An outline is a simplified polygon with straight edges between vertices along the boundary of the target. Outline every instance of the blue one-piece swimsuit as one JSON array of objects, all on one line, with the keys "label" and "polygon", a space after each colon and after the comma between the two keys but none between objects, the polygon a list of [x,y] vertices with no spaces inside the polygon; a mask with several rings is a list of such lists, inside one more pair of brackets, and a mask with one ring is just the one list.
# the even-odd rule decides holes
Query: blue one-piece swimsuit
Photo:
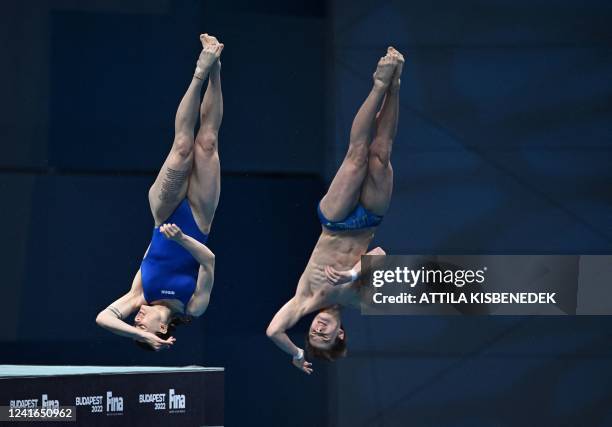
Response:
[{"label": "blue one-piece swimsuit", "polygon": [[[141,264],[141,273],[144,297],[148,303],[161,299],[179,299],[186,307],[195,290],[199,268],[199,264],[188,251],[177,243],[167,238],[160,232],[159,227],[155,227],[149,249]],[[201,232],[196,223],[187,199],[184,199],[164,223],[173,223],[180,227],[183,233],[190,236],[203,244],[207,243],[208,235]]]}]

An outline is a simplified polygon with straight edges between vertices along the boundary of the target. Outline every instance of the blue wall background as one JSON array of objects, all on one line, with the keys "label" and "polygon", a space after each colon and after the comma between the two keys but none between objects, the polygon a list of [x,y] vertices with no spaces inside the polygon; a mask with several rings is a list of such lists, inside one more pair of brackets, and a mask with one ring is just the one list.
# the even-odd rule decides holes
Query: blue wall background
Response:
[{"label": "blue wall background", "polygon": [[[353,311],[345,314],[351,357],[332,365],[315,364],[316,376],[304,377],[265,339],[264,330],[274,311],[290,296],[319,233],[314,208],[344,154],[353,115],[368,92],[375,64],[390,43],[406,54],[399,129],[393,156],[396,179],[393,203],[375,241],[392,253],[446,252],[543,253],[610,253],[612,248],[611,207],[612,31],[612,6],[603,1],[457,2],[344,1],[287,2],[111,1],[7,1],[0,19],[1,53],[8,65],[0,71],[0,142],[0,190],[3,197],[0,221],[4,226],[2,293],[4,297],[1,363],[74,364],[198,364],[227,367],[227,425],[263,425],[320,426],[489,425],[610,425],[611,321],[605,317],[418,317],[366,318]],[[221,131],[222,195],[210,242],[219,259],[211,306],[205,317],[179,332],[175,350],[150,355],[94,326],[95,314],[128,288],[148,242],[152,223],[145,194],[171,144],[173,117],[198,55],[197,33],[217,33],[226,44],[223,59],[225,115]],[[296,339],[306,330],[307,318],[295,329]]]},{"label": "blue wall background", "polygon": [[[612,184],[612,58],[610,54],[612,6],[607,2],[499,1],[372,2],[336,0],[331,8],[333,99],[335,158],[338,163],[346,150],[346,138],[355,110],[371,87],[371,73],[388,45],[394,45],[407,57],[402,87],[399,133],[394,145],[395,189],[391,208],[374,242],[396,254],[443,253],[611,253],[612,245],[610,188]],[[423,426],[612,425],[609,408],[612,373],[609,317],[365,317],[349,312],[345,322],[350,339],[350,358],[333,366],[330,376],[331,426]]]},{"label": "blue wall background", "polygon": [[[290,297],[319,233],[315,207],[324,190],[324,128],[323,5],[317,2],[300,5],[240,2],[228,7],[200,1],[95,2],[36,2],[7,4],[0,20],[4,39],[2,54],[9,65],[2,70],[1,132],[0,185],[4,200],[0,221],[6,225],[6,243],[2,248],[3,296],[7,306],[2,319],[0,363],[139,365],[188,365],[222,366],[226,367],[226,425],[248,425],[256,410],[258,423],[282,426],[289,413],[299,413],[304,404],[292,394],[299,389],[320,409],[326,406],[325,374],[313,379],[300,375],[267,339],[264,332],[274,312]],[[150,354],[96,326],[95,314],[128,290],[150,238],[152,223],[146,194],[171,146],[175,110],[190,80],[200,48],[198,36],[202,31],[217,35],[226,45],[222,60],[225,114],[220,136],[222,193],[209,244],[217,256],[217,277],[207,316],[177,331],[177,345],[172,351]],[[294,425],[325,425],[325,413],[319,410],[301,414]],[[296,331],[299,336],[305,330],[302,324]]]}]

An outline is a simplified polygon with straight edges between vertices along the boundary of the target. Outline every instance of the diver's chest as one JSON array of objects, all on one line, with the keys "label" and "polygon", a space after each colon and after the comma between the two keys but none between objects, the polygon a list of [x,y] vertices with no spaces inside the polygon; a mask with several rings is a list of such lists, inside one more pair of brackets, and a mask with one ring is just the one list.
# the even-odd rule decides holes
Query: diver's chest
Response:
[{"label": "diver's chest", "polygon": [[330,305],[335,303],[338,297],[339,292],[338,288],[333,286],[326,281],[322,282],[317,281],[310,284],[310,292],[313,305],[318,307],[322,307]]}]

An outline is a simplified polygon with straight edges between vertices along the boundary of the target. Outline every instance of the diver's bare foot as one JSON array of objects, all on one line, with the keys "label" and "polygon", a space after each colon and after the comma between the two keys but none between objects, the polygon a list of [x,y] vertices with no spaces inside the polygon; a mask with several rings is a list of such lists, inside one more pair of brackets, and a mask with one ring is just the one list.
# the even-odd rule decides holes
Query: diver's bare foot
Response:
[{"label": "diver's bare foot", "polygon": [[389,87],[398,61],[398,58],[393,55],[387,54],[379,60],[376,71],[373,73],[374,85],[385,89]]},{"label": "diver's bare foot", "polygon": [[399,89],[401,82],[400,78],[405,60],[402,54],[394,48],[390,46],[386,54],[394,56],[397,60],[397,64],[392,77],[390,88],[393,89]]},{"label": "diver's bare foot", "polygon": [[200,38],[203,48],[198,59],[196,69],[194,75],[197,78],[203,80],[206,76],[213,68],[214,65],[218,62],[224,46],[223,44],[218,42],[216,38],[207,34],[202,34]]},{"label": "diver's bare foot", "polygon": [[213,36],[206,33],[199,35],[202,46],[204,48],[209,45],[215,45],[220,44],[217,38]]},{"label": "diver's bare foot", "polygon": [[[200,40],[204,49],[207,46],[213,46],[220,45],[221,47],[221,51],[223,50],[224,44],[220,43],[217,38],[213,36],[206,33],[200,35]],[[211,72],[216,68],[218,69],[214,71],[220,71],[221,65],[219,57],[216,62],[213,65],[213,70],[211,70]],[[220,54],[222,52],[219,52],[219,56]]]}]

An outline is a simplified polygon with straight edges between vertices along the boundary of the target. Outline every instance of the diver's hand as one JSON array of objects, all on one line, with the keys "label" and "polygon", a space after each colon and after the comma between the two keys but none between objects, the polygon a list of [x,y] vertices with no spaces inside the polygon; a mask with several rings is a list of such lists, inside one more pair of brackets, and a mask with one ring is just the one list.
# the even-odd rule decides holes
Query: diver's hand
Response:
[{"label": "diver's hand", "polygon": [[300,350],[300,353],[301,357],[299,358],[292,357],[292,364],[297,368],[309,375],[312,374],[313,370],[312,367],[312,363],[306,361],[303,352],[303,350]]},{"label": "diver's hand", "polygon": [[352,279],[351,270],[341,271],[337,270],[330,266],[325,266],[325,273],[327,280],[330,284],[335,286],[350,282]]},{"label": "diver's hand", "polygon": [[176,341],[175,337],[170,337],[166,340],[163,339],[152,333],[143,331],[140,336],[139,341],[146,343],[152,347],[156,351],[164,350],[165,349],[169,349]]},{"label": "diver's hand", "polygon": [[162,232],[166,238],[177,242],[181,240],[183,238],[183,234],[181,229],[175,224],[163,224],[160,228],[160,232]]}]

